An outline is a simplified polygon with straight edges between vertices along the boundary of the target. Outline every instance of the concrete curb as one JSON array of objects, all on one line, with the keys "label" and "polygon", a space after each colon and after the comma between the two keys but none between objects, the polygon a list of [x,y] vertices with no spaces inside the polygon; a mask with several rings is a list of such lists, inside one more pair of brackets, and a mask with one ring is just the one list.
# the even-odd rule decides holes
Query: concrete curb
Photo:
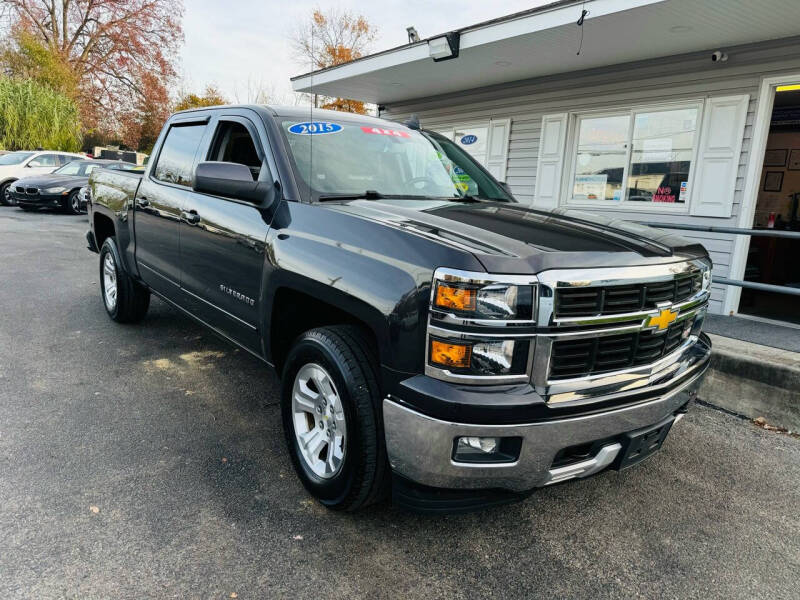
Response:
[{"label": "concrete curb", "polygon": [[751,418],[764,417],[768,423],[800,432],[800,354],[743,341],[709,334],[713,345],[711,365],[705,378],[698,391],[698,397],[706,402]]}]

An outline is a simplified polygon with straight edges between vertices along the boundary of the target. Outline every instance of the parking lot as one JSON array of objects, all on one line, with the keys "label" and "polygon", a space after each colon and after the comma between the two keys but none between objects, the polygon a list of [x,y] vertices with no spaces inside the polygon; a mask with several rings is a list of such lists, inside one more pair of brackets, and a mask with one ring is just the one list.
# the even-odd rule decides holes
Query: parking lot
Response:
[{"label": "parking lot", "polygon": [[797,598],[800,552],[800,441],[704,406],[696,406],[671,433],[662,452],[635,469],[541,490],[524,502],[472,514],[431,517],[411,514],[383,505],[355,514],[331,513],[310,500],[290,469],[280,424],[276,377],[255,359],[225,344],[156,299],[145,322],[135,326],[118,326],[106,317],[98,291],[97,257],[85,249],[86,218],[1,207],[0,218],[0,598],[163,598],[370,597],[469,598],[563,597]]}]

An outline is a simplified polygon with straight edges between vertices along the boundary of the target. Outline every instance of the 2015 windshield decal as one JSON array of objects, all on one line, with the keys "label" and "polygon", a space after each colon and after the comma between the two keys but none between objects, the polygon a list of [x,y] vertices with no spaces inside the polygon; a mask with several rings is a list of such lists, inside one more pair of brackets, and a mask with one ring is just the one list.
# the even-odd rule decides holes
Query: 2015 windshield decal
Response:
[{"label": "2015 windshield decal", "polygon": [[296,123],[288,128],[289,132],[296,135],[315,135],[337,133],[342,131],[342,126],[336,123],[328,122],[308,122]]}]

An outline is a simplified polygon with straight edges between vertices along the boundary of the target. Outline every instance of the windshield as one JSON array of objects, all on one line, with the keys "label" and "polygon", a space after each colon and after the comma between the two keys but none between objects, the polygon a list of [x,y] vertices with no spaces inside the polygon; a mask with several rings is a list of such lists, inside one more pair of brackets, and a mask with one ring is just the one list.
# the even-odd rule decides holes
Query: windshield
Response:
[{"label": "windshield", "polygon": [[97,165],[87,161],[73,161],[55,171],[54,174],[65,175],[88,175]]},{"label": "windshield", "polygon": [[360,196],[369,191],[385,196],[402,196],[440,198],[469,198],[505,201],[511,201],[511,197],[476,161],[454,143],[438,134],[413,130],[398,124],[391,124],[391,128],[382,128],[370,123],[323,121],[304,122],[297,119],[282,120],[281,125],[296,171],[315,199],[340,196]]},{"label": "windshield", "polygon": [[31,152],[16,152],[0,156],[0,165],[14,165],[19,164],[29,157],[34,153]]}]

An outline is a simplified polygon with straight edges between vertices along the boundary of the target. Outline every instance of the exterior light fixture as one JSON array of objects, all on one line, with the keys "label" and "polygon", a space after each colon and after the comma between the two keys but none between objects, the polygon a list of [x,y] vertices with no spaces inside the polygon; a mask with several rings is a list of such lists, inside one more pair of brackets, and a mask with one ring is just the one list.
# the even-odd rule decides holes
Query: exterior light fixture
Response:
[{"label": "exterior light fixture", "polygon": [[436,62],[452,59],[458,57],[459,53],[460,36],[460,32],[451,32],[442,36],[430,39],[428,42],[430,57]]}]

